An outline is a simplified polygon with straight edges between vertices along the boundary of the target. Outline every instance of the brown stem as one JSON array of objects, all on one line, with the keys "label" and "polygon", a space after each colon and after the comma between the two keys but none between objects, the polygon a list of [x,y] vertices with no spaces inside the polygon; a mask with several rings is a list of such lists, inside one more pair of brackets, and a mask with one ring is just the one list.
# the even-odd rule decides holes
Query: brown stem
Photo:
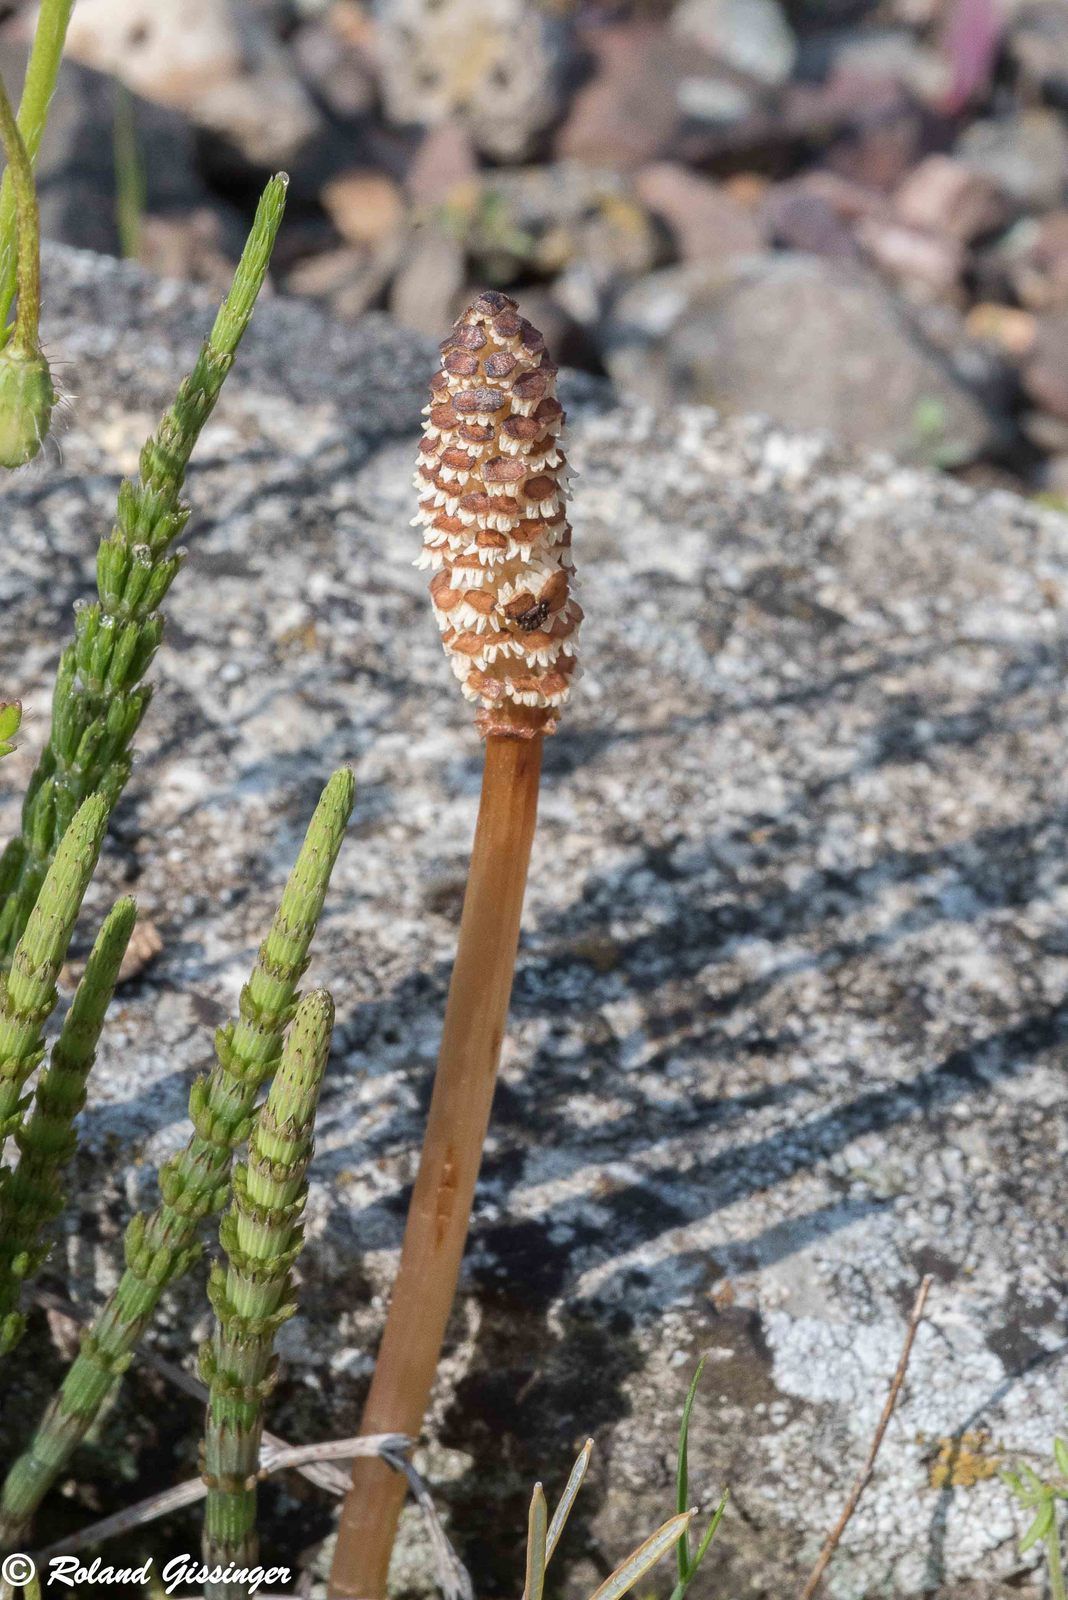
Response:
[{"label": "brown stem", "polygon": [[873,1473],[877,1457],[904,1383],[915,1338],[921,1322],[933,1278],[928,1274],[921,1282],[909,1319],[901,1355],[865,1461],[854,1483],[842,1512],[826,1539],[816,1563],[799,1596],[799,1600],[812,1600],[819,1587],[826,1569]]},{"label": "brown stem", "polygon": [[[512,985],[526,877],[535,824],[542,746],[541,735],[531,738],[488,737],[480,807],[437,1068],[420,1164],[410,1204],[399,1268],[362,1423],[362,1432],[395,1431],[417,1436],[421,1430],[455,1294],[494,1089]],[[380,1462],[364,1459],[353,1463],[353,1486],[344,1504],[328,1593],[332,1600],[382,1600],[405,1484],[402,1477]]]}]

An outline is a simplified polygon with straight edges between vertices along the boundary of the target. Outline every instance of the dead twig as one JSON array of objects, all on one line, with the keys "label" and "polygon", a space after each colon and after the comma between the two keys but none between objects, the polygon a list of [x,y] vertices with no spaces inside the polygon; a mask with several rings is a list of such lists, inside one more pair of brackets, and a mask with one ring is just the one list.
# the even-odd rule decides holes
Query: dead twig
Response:
[{"label": "dead twig", "polygon": [[915,1339],[932,1282],[932,1277],[928,1274],[922,1280],[909,1318],[905,1340],[894,1376],[865,1461],[855,1481],[839,1519],[827,1537],[812,1572],[800,1593],[799,1600],[812,1600],[819,1586],[827,1566],[845,1531],[872,1476],[878,1454],[903,1386]]},{"label": "dead twig", "polygon": [[[67,1553],[77,1553],[88,1546],[125,1533],[194,1503],[206,1495],[207,1489],[203,1479],[198,1477],[154,1494],[57,1542],[38,1553],[38,1559],[44,1560]],[[277,1442],[265,1443],[261,1452],[260,1469],[262,1475],[319,1460],[349,1460],[362,1455],[384,1456],[392,1463],[403,1459],[403,1452],[411,1448],[413,1441],[402,1435],[384,1434],[375,1436],[365,1435],[308,1446],[290,1446]],[[339,1492],[346,1492],[347,1480]]]}]

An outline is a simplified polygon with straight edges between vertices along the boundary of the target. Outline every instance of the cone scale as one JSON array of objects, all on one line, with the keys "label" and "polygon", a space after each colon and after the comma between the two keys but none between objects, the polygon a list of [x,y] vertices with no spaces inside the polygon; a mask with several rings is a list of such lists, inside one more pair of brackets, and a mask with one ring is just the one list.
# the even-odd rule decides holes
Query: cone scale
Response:
[{"label": "cone scale", "polygon": [[433,573],[429,589],[444,648],[465,698],[479,707],[476,722],[483,735],[530,738],[555,731],[561,707],[567,702],[577,667],[577,632],[583,613],[572,595],[571,528],[566,516],[567,462],[559,443],[565,417],[555,392],[557,369],[546,353],[543,339],[506,295],[487,290],[466,311],[442,346],[441,371],[434,376],[415,478],[424,546],[417,564]]}]

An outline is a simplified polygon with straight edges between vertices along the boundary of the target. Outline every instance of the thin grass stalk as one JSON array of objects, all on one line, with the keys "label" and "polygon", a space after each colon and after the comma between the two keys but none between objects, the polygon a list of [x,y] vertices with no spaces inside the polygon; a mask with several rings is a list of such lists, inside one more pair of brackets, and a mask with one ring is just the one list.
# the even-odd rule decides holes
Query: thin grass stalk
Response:
[{"label": "thin grass stalk", "polygon": [[0,470],[17,470],[35,458],[48,434],[57,397],[49,365],[39,344],[40,290],[40,224],[32,166],[3,82],[0,77],[0,141],[16,201],[17,246],[15,259],[18,288],[18,307],[12,333],[0,350]]},{"label": "thin grass stalk", "polygon": [[32,165],[4,84],[0,77],[0,137],[7,163],[5,178],[9,179],[15,199],[16,240],[15,265],[19,302],[10,344],[25,350],[37,347],[39,336],[40,300],[40,225]]},{"label": "thin grass stalk", "polygon": [[[266,1401],[276,1382],[275,1338],[279,1328],[294,1312],[292,1269],[302,1245],[306,1171],[312,1155],[315,1111],[328,1057],[333,1021],[331,996],[320,990],[301,1002],[285,1045],[279,1068],[249,1140],[249,1160],[235,1169],[232,1200],[219,1232],[227,1264],[214,1266],[208,1291],[217,1317],[214,1336],[201,1352],[200,1371],[210,1390],[202,1468],[207,1489],[203,1542],[204,1562],[211,1570],[254,1566],[259,1548],[256,1532],[257,1480]],[[206,1600],[245,1600],[248,1586],[238,1581],[208,1579],[205,1584]]]},{"label": "thin grass stalk", "polygon": [[0,1495],[0,1548],[16,1541],[73,1451],[88,1432],[119,1376],[123,1373],[165,1290],[187,1272],[200,1253],[198,1234],[201,1222],[227,1203],[233,1150],[249,1136],[257,1093],[278,1062],[285,1030],[291,1019],[331,873],[351,810],[354,790],[352,774],[343,768],[332,776],[320,800],[273,923],[240,1000],[239,1015],[216,1031],[216,1062],[209,1075],[196,1079],[190,1095],[190,1114],[195,1130],[185,1149],[166,1162],[158,1175],[162,1202],[151,1212],[135,1215],[125,1233],[126,1272],[83,1338],[82,1347],[60,1390],[49,1405],[28,1448],[11,1467]]},{"label": "thin grass stalk", "polygon": [[[18,129],[31,166],[36,162],[54,92],[74,0],[42,0],[40,7],[17,116]],[[9,319],[17,284],[17,213],[15,188],[11,173],[5,173],[0,189],[0,348],[6,343],[11,333]]]},{"label": "thin grass stalk", "polygon": [[179,388],[176,400],[142,450],[138,481],[126,480],[119,491],[117,522],[99,545],[96,567],[98,600],[76,607],[74,638],[62,654],[57,671],[49,739],[28,786],[19,832],[0,857],[0,965],[14,948],[59,838],[81,800],[90,792],[101,792],[113,805],[128,780],[132,760],[131,745],[150,701],[150,688],[143,680],[162,638],[163,620],[158,610],[182,564],[183,552],[174,545],[190,514],[180,497],[192,451],[217,401],[263,284],[285,204],[287,179],[280,175],[267,184],[231,287],[193,369]]},{"label": "thin grass stalk", "polygon": [[842,1538],[873,1475],[878,1455],[904,1386],[913,1347],[924,1313],[933,1278],[929,1273],[921,1281],[908,1321],[902,1350],[864,1462],[852,1486],[841,1514],[825,1540],[815,1564],[799,1595],[799,1600],[813,1600],[820,1587],[828,1565]]},{"label": "thin grass stalk", "polygon": [[85,1104],[86,1088],[106,1014],[136,918],[136,904],[127,896],[116,903],[101,927],[50,1058],[35,1091],[31,1113],[15,1136],[21,1154],[17,1165],[0,1191],[0,1356],[10,1353],[25,1331],[25,1318],[19,1307],[23,1287],[47,1259],[51,1243],[46,1231],[64,1207],[62,1176],[76,1149],[75,1119]]},{"label": "thin grass stalk", "polygon": [[115,215],[121,255],[125,258],[135,260],[139,259],[147,197],[147,180],[139,143],[134,99],[126,85],[117,79],[114,83],[113,154],[116,187]]},{"label": "thin grass stalk", "polygon": [[84,802],[63,838],[43,882],[6,978],[0,978],[0,1156],[8,1139],[22,1122],[24,1085],[44,1055],[43,1030],[57,1003],[57,978],[66,954],[81,904],[96,865],[107,822],[108,806],[101,796],[93,796]]},{"label": "thin grass stalk", "polygon": [[535,1484],[529,1509],[526,1566],[523,1600],[542,1600],[548,1556],[547,1551],[547,1535],[548,1513],[543,1487],[540,1482]]}]

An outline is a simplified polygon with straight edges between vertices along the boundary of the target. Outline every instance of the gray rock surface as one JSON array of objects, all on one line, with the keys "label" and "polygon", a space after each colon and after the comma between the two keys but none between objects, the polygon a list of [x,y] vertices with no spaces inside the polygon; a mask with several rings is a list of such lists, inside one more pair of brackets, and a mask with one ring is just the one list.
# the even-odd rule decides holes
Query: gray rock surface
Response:
[{"label": "gray rock surface", "polygon": [[613,307],[605,333],[605,363],[617,384],[656,404],[685,399],[714,404],[729,413],[760,413],[794,428],[824,428],[845,442],[889,450],[900,457],[941,465],[959,465],[991,448],[998,426],[978,397],[923,336],[917,324],[874,272],[847,260],[831,261],[796,251],[670,267],[647,276],[624,290]]},{"label": "gray rock surface", "polygon": [[377,47],[382,73],[382,91],[387,115],[394,123],[435,125],[457,117],[467,128],[479,149],[496,160],[511,161],[526,158],[562,110],[565,83],[573,72],[573,41],[563,18],[511,0],[381,0],[376,10]]},{"label": "gray rock surface", "polygon": [[[1044,1458],[1065,1413],[1068,906],[1065,676],[1068,523],[1052,514],[751,421],[611,404],[593,385],[572,393],[576,544],[584,581],[586,683],[547,754],[543,802],[503,1075],[460,1304],[433,1411],[428,1465],[484,1597],[516,1592],[525,1498],[536,1475],[558,1486],[575,1442],[593,1432],[598,1461],[559,1568],[560,1593],[578,1596],[666,1510],[680,1400],[699,1352],[712,1352],[691,1461],[703,1497],[730,1483],[735,1499],[699,1596],[792,1593],[863,1460],[920,1274],[936,1278],[901,1409],[828,1583],[834,1597],[1038,1594],[997,1462]],[[303,1311],[283,1335],[287,1366],[273,1425],[304,1440],[354,1428],[396,1251],[437,1039],[477,795],[479,749],[444,666],[413,554],[409,477],[430,350],[374,317],[343,331],[303,306],[262,306],[191,478],[190,560],[176,587],[141,757],[91,904],[132,883],[165,948],[117,1003],[87,1109],[76,1200],[55,1273],[86,1304],[114,1279],[117,1234],[162,1156],[184,1138],[187,1087],[242,979],[321,782],[339,761],[355,763],[360,795],[313,969],[337,996],[339,1025],[316,1155]],[[23,750],[4,764],[0,822],[14,822],[17,790],[42,736],[55,650],[124,470],[193,351],[208,303],[114,263],[64,253],[48,263],[47,321],[77,397],[61,460],[5,483],[2,686],[26,697]],[[18,1432],[51,1358],[39,1321],[2,1427]],[[164,1408],[135,1375],[109,1429],[146,1430]],[[195,1299],[186,1294],[155,1332],[158,1346],[187,1356]],[[425,1553],[410,1530],[400,1575],[418,1589]],[[94,1466],[111,1477],[141,1478],[116,1447]],[[181,1413],[189,1470],[197,1407]]]},{"label": "gray rock surface", "polygon": [[673,13],[672,25],[683,37],[694,41],[711,56],[762,82],[778,85],[788,80],[796,63],[798,44],[777,0],[683,0],[683,4]]},{"label": "gray rock surface", "polygon": [[1068,135],[1059,116],[1049,109],[1034,109],[1005,120],[980,120],[969,126],[958,141],[955,152],[963,162],[994,180],[1009,198],[1023,208],[1032,205],[1042,208],[1062,204],[1068,192]]}]

